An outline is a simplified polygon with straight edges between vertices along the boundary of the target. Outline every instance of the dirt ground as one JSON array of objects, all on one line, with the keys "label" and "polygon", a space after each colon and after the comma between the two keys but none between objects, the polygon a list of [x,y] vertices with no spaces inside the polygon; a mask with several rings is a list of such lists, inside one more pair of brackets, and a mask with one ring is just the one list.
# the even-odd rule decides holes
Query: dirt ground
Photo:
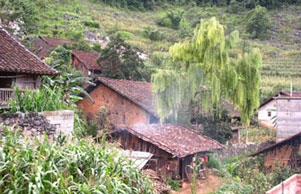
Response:
[{"label": "dirt ground", "polygon": [[[222,186],[222,180],[218,177],[213,175],[209,175],[207,179],[205,180],[198,180],[197,182],[196,193],[199,194],[207,194],[214,191],[216,189]],[[191,184],[185,183],[184,183],[183,187],[178,191],[173,191],[172,194],[191,194]]]}]

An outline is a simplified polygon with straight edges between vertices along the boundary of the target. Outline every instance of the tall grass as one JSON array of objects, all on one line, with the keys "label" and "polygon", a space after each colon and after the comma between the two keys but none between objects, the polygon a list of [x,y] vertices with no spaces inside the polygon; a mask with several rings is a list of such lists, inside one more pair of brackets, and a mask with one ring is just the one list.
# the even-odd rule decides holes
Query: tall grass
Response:
[{"label": "tall grass", "polygon": [[152,193],[151,182],[147,179],[142,177],[129,160],[120,156],[119,152],[114,151],[105,144],[97,145],[91,140],[79,140],[73,139],[71,144],[59,136],[56,140],[51,141],[46,138],[41,141],[37,139],[31,140],[23,138],[19,132],[6,129],[4,132],[5,137],[0,138],[1,147],[0,148],[0,193],[10,194],[11,193],[27,194],[40,193],[58,193],[62,194],[77,193],[87,193],[118,194],[122,193],[127,194],[133,194]]}]

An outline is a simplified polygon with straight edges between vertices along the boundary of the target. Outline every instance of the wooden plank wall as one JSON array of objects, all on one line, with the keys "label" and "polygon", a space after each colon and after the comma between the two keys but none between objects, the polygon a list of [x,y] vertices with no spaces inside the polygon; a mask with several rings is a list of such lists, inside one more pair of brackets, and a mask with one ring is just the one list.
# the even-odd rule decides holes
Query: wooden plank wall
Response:
[{"label": "wooden plank wall", "polygon": [[276,142],[278,142],[294,135],[300,132],[301,132],[301,98],[291,99],[286,99],[282,98],[284,99],[277,99],[277,133]]}]

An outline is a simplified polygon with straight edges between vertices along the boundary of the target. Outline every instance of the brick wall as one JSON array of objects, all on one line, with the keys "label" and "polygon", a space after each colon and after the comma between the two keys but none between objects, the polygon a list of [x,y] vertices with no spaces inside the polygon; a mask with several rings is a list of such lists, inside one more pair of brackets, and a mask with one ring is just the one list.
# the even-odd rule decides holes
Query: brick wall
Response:
[{"label": "brick wall", "polygon": [[297,194],[301,193],[301,174],[298,174],[294,175],[282,183],[276,186],[267,192],[265,193],[268,194]]},{"label": "brick wall", "polygon": [[114,124],[120,125],[131,126],[137,124],[148,124],[150,119],[149,113],[140,107],[124,97],[120,95],[113,90],[106,86],[100,83],[91,93],[90,91],[90,96],[94,99],[95,103],[93,104],[88,98],[84,98],[84,99],[77,103],[78,107],[82,110],[86,118],[96,121],[96,117],[98,113],[101,106],[107,107],[109,111],[109,116],[110,120],[112,120]]}]

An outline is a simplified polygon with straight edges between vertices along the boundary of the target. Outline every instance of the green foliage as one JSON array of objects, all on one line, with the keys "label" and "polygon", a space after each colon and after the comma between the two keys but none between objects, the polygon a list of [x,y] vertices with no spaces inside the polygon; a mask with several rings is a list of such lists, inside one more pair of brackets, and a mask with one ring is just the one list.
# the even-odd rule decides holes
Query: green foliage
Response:
[{"label": "green foliage", "polygon": [[175,180],[168,178],[166,181],[167,185],[169,185],[170,186],[172,190],[177,191],[180,189],[180,181],[179,180]]},{"label": "green foliage", "polygon": [[164,16],[160,19],[157,22],[158,25],[163,26],[170,27],[174,29],[179,29],[180,23],[183,18],[184,11],[176,10],[174,11],[168,11],[165,16]]},{"label": "green foliage", "polygon": [[101,54],[98,60],[98,62],[102,68],[102,76],[112,78],[120,79],[141,80],[149,80],[150,75],[148,73],[146,68],[145,68],[143,60],[138,55],[139,50],[133,47],[128,44],[121,38],[120,34],[118,34],[111,36],[111,40],[108,44],[107,47],[101,50]]},{"label": "green foliage", "polygon": [[231,127],[229,123],[229,117],[228,117],[226,112],[224,110],[221,115],[222,116],[217,115],[213,116],[199,116],[201,117],[197,119],[197,123],[201,123],[204,129],[203,129],[201,133],[206,136],[210,137],[218,141],[223,144],[224,144],[230,139],[231,139],[233,134],[232,133]]},{"label": "green foliage", "polygon": [[119,31],[118,34],[120,35],[121,39],[126,40],[132,40],[133,39],[133,35],[129,32],[125,31]]},{"label": "green foliage", "polygon": [[129,160],[121,155],[118,151],[111,148],[103,142],[99,145],[95,144],[94,140],[90,139],[79,140],[74,138],[72,141],[66,141],[64,137],[60,136],[52,141],[49,141],[47,137],[42,140],[29,140],[22,137],[19,131],[14,131],[4,130],[4,136],[0,140],[2,145],[0,149],[0,166],[1,170],[0,175],[1,180],[0,185],[0,193],[8,194],[9,193],[18,193],[22,194],[29,193],[62,193],[66,194],[77,193],[85,193],[89,194],[96,193],[129,193],[134,194],[149,193],[153,193],[151,181],[141,175],[134,165],[134,162]]},{"label": "green foliage", "polygon": [[219,193],[242,193],[246,194],[259,193],[264,193],[273,187],[277,185],[291,176],[296,173],[300,172],[301,169],[296,169],[294,170],[286,167],[278,168],[277,167],[272,169],[271,172],[266,172],[269,170],[264,167],[264,162],[263,155],[255,157],[243,158],[240,157],[235,160],[235,163],[228,163],[224,166],[227,170],[231,178],[230,182],[225,185],[216,192]]},{"label": "green foliage", "polygon": [[251,34],[251,37],[254,38],[265,39],[269,37],[270,31],[272,27],[271,21],[270,21],[268,13],[265,7],[257,6],[255,9],[251,10],[247,17],[246,27],[246,31]]},{"label": "green foliage", "polygon": [[0,4],[0,17],[3,21],[4,25],[10,22],[17,22],[17,24],[21,26],[22,30],[25,34],[31,34],[36,32],[37,28],[36,24],[38,23],[39,19],[38,14],[38,10],[35,1],[27,0],[11,0],[7,1],[1,1]]},{"label": "green foliage", "polygon": [[144,29],[144,33],[145,37],[146,37],[152,41],[160,41],[164,39],[164,36],[159,30],[151,28],[152,27],[148,27]]},{"label": "green foliage", "polygon": [[91,20],[86,20],[82,22],[85,26],[90,27],[96,28],[100,28],[100,24],[98,22]]},{"label": "green foliage", "polygon": [[51,52],[49,58],[46,59],[47,62],[57,70],[59,71],[60,75],[53,78],[48,77],[44,77],[44,82],[48,84],[52,88],[58,87],[62,90],[64,95],[63,98],[63,102],[66,102],[70,106],[76,102],[83,99],[77,95],[82,94],[86,96],[93,102],[94,102],[90,95],[86,92],[84,88],[84,84],[94,85],[90,78],[84,77],[82,72],[79,71],[72,67],[70,63],[71,61],[71,52],[63,47],[59,45],[56,49]]},{"label": "green foliage", "polygon": [[[262,62],[260,52],[256,49],[248,50],[244,48],[239,50],[236,44],[239,40],[237,31],[232,32],[227,38],[224,34],[224,27],[214,17],[209,20],[202,20],[200,27],[196,29],[192,40],[187,40],[182,43],[178,43],[171,47],[170,53],[173,58],[174,62],[179,62],[168,68],[158,70],[152,77],[153,89],[156,94],[157,110],[161,120],[163,120],[174,114],[176,118],[181,107],[195,100],[196,94],[200,94],[203,107],[202,110],[209,104],[210,113],[214,113],[213,108],[220,110],[220,101],[222,96],[230,98],[234,105],[234,107],[238,107],[241,114],[241,119],[244,124],[248,124],[255,110],[259,105],[260,69]],[[203,88],[208,88],[208,90],[203,90]]]},{"label": "green foliage", "polygon": [[14,92],[15,97],[11,99],[9,105],[11,108],[9,111],[13,113],[17,112],[21,112],[25,113],[30,112],[56,111],[57,110],[69,110],[73,108],[73,107],[67,104],[63,101],[63,98],[64,94],[62,89],[55,87],[51,89],[46,85],[42,85],[39,90],[33,90],[31,91],[27,89],[24,91],[20,91],[18,87],[16,86],[15,85]]},{"label": "green foliage", "polygon": [[211,168],[220,169],[220,165],[218,161],[215,157],[214,154],[210,153],[212,154],[208,154],[208,160],[206,164],[205,162],[205,164],[207,168]]}]

